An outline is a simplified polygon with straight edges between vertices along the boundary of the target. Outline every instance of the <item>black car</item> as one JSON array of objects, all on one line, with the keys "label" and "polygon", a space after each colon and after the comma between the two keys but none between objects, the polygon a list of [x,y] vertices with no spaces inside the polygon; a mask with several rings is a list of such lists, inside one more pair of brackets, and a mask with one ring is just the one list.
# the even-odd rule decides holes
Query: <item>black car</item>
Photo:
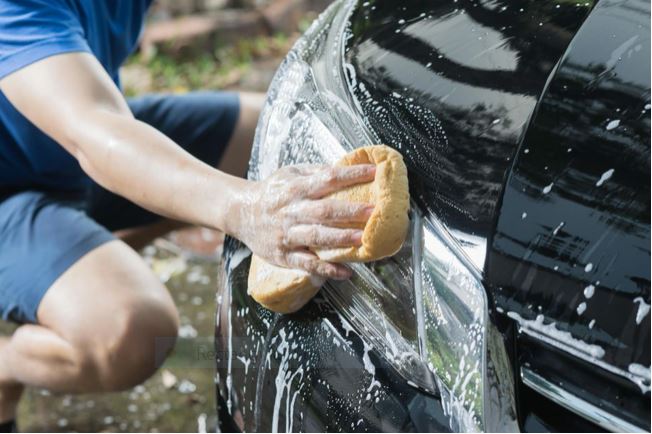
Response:
[{"label": "black car", "polygon": [[217,318],[218,414],[222,431],[650,431],[650,1],[502,0],[358,1],[340,0],[332,4],[297,43],[275,75],[258,128],[249,177],[262,180],[283,164],[333,162],[355,147],[382,142],[401,152],[408,167],[412,202],[410,235],[398,255],[378,262],[353,265],[354,277],[347,282],[328,282],[314,300],[296,314],[277,315],[259,306],[246,294],[250,252],[233,238],[226,241]]}]

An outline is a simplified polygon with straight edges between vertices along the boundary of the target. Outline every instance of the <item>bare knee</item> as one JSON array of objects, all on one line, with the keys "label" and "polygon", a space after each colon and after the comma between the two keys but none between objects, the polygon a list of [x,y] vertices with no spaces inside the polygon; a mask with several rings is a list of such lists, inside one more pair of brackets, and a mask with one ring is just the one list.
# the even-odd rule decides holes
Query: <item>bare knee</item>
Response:
[{"label": "bare knee", "polygon": [[178,330],[178,317],[174,304],[155,299],[146,299],[142,300],[134,300],[116,309],[111,323],[106,326],[112,328],[107,338],[93,342],[85,348],[79,348],[77,352],[79,368],[84,372],[92,384],[89,388],[99,391],[117,391],[126,389],[141,383],[150,377],[160,366],[174,346]]}]

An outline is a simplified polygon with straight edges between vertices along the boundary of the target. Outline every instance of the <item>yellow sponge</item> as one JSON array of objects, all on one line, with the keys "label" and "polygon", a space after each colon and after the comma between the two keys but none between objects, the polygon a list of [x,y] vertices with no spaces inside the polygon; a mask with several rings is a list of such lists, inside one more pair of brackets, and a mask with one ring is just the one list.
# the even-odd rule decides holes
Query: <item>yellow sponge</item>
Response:
[{"label": "yellow sponge", "polygon": [[[376,173],[374,181],[353,186],[329,195],[329,198],[344,200],[356,203],[369,203],[375,205],[374,211],[364,226],[361,246],[356,247],[314,250],[321,259],[333,262],[364,262],[377,260],[395,254],[400,248],[406,237],[408,228],[409,191],[406,167],[400,153],[384,145],[376,145],[357,149],[344,157],[337,165],[342,166],[361,164],[376,164]],[[284,268],[271,265],[256,255],[252,255],[248,281],[248,292],[257,302],[271,310],[281,313],[291,313],[301,308],[318,292],[324,281],[303,271]]]}]

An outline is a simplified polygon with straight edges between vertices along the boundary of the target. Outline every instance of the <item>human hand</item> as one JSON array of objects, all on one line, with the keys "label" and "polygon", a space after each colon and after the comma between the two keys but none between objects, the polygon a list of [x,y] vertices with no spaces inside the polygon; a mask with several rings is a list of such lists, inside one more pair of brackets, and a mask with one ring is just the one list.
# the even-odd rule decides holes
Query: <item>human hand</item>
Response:
[{"label": "human hand", "polygon": [[236,199],[237,205],[236,220],[232,225],[232,235],[244,242],[252,251],[270,263],[283,267],[301,269],[313,274],[334,279],[348,279],[352,273],[346,266],[320,260],[310,249],[357,246],[361,244],[363,231],[350,226],[365,224],[373,212],[374,204],[356,203],[324,198],[330,194],[352,185],[374,181],[375,165],[358,165],[342,167],[300,165],[282,167],[265,180],[256,182],[250,181]]}]

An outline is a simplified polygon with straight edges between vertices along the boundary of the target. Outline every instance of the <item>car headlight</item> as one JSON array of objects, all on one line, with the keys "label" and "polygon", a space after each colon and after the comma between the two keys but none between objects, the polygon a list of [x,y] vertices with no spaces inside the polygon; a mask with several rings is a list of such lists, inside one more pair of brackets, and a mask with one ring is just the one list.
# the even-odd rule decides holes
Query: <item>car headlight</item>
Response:
[{"label": "car headlight", "polygon": [[[411,384],[427,392],[440,395],[444,410],[450,415],[451,429],[469,431],[499,428],[486,416],[490,413],[514,419],[513,387],[499,384],[494,371],[507,366],[502,340],[492,337],[488,317],[488,304],[480,273],[472,265],[442,223],[432,216],[425,216],[413,205],[411,213],[411,232],[403,248],[394,256],[374,263],[353,265],[354,276],[349,282],[327,282],[322,291],[343,318]],[[342,63],[344,43],[349,34],[347,30],[348,16],[355,2],[341,1],[333,4],[318,18],[294,47],[278,70],[269,89],[267,100],[258,124],[249,172],[250,179],[264,179],[281,166],[302,163],[332,163],[354,148],[380,142],[369,127],[349,86],[356,86],[353,68]]]}]

